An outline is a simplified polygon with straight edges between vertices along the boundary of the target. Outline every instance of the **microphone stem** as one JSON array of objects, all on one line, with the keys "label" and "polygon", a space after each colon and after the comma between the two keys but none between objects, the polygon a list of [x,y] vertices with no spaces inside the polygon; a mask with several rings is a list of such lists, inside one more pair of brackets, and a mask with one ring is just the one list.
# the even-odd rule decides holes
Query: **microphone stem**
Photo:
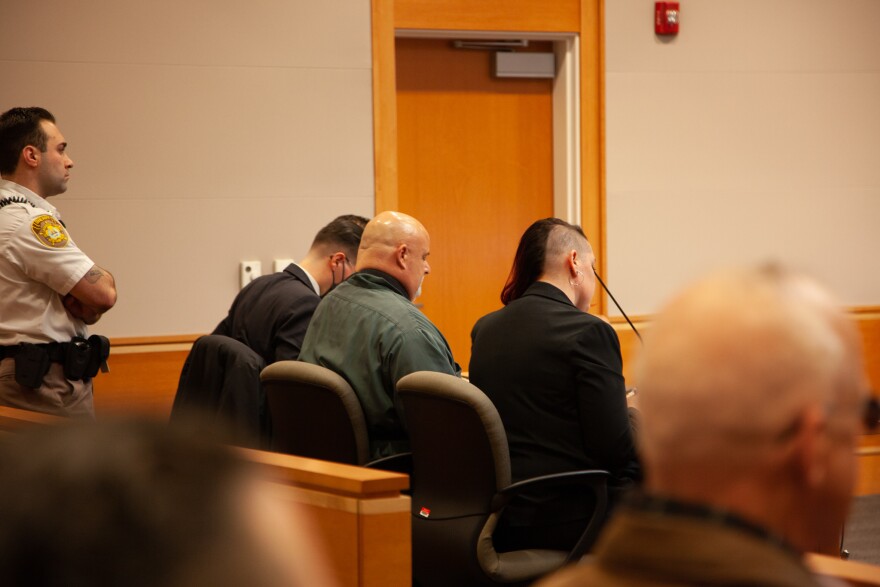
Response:
[{"label": "microphone stem", "polygon": [[594,273],[597,279],[602,286],[604,290],[609,296],[612,300],[617,308],[621,313],[638,338],[640,342],[642,342],[642,338],[640,334],[632,322],[623,310],[622,308],[601,278],[598,273],[594,269]]}]

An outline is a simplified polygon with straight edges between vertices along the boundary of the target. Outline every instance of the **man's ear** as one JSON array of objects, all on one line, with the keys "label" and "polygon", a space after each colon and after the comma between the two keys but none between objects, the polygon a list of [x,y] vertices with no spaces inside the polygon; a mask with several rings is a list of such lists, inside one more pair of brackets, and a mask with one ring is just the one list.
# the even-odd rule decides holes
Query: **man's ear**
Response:
[{"label": "man's ear", "polygon": [[31,145],[26,145],[22,151],[21,160],[29,167],[33,168],[37,166],[40,162],[41,154],[40,150],[35,147]]},{"label": "man's ear", "polygon": [[566,264],[570,274],[570,279],[577,279],[578,275],[577,274],[579,270],[579,261],[577,251],[574,249],[572,249],[567,256],[566,260]]},{"label": "man's ear", "polygon": [[396,254],[396,259],[398,266],[402,269],[406,269],[407,265],[407,257],[409,256],[409,252],[408,248],[406,244],[402,244],[398,246]]}]

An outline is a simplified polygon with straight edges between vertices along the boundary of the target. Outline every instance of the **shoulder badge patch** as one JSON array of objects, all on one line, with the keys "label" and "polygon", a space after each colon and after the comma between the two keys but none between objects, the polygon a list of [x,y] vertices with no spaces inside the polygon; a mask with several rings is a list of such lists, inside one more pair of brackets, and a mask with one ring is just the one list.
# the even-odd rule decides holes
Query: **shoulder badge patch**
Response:
[{"label": "shoulder badge patch", "polygon": [[67,245],[69,241],[69,237],[65,229],[57,219],[50,215],[45,214],[37,217],[32,221],[32,231],[40,242],[44,245],[51,248],[61,248]]}]

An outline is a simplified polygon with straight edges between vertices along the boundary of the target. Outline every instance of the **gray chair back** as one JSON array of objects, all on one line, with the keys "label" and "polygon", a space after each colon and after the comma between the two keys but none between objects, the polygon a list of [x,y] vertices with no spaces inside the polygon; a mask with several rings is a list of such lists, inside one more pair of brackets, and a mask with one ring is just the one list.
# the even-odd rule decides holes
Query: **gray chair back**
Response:
[{"label": "gray chair back", "polygon": [[492,533],[497,522],[499,506],[493,503],[499,491],[511,484],[510,461],[506,434],[495,406],[481,390],[458,377],[432,372],[417,372],[401,378],[396,387],[404,412],[411,443],[413,463],[412,490],[413,571],[415,582],[422,587],[457,585],[525,585],[535,578],[562,565],[568,553],[543,550],[518,551],[510,553],[496,553],[492,544]]},{"label": "gray chair back", "polygon": [[324,367],[298,361],[280,361],[265,367],[260,376],[267,397],[268,411],[272,433],[271,448],[278,452],[355,465],[364,465],[369,457],[369,442],[365,418],[358,398],[346,380],[336,373]]}]

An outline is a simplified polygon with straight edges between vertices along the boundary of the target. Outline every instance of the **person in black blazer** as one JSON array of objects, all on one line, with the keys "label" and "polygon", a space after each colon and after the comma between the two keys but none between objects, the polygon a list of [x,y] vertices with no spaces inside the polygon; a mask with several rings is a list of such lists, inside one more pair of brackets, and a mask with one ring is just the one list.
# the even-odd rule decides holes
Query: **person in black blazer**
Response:
[{"label": "person in black blazer", "polygon": [[228,315],[221,321],[212,333],[231,337],[253,349],[268,364],[281,360],[297,360],[307,328],[323,294],[329,291],[354,271],[361,237],[368,219],[354,215],[344,215],[336,218],[318,232],[306,256],[299,264],[291,263],[283,271],[257,278],[240,291],[231,305]]},{"label": "person in black blazer", "polygon": [[[505,307],[480,319],[473,328],[469,379],[491,399],[500,415],[508,437],[513,482],[541,475],[584,469],[604,469],[610,471],[614,486],[626,487],[641,479],[628,408],[618,338],[612,327],[600,318],[587,313],[595,290],[594,253],[581,228],[550,217],[533,223],[521,238],[512,269],[501,295]],[[584,529],[592,507],[576,492],[530,493],[523,503],[509,505],[495,533],[496,548],[503,551],[524,548],[571,548]]]}]

